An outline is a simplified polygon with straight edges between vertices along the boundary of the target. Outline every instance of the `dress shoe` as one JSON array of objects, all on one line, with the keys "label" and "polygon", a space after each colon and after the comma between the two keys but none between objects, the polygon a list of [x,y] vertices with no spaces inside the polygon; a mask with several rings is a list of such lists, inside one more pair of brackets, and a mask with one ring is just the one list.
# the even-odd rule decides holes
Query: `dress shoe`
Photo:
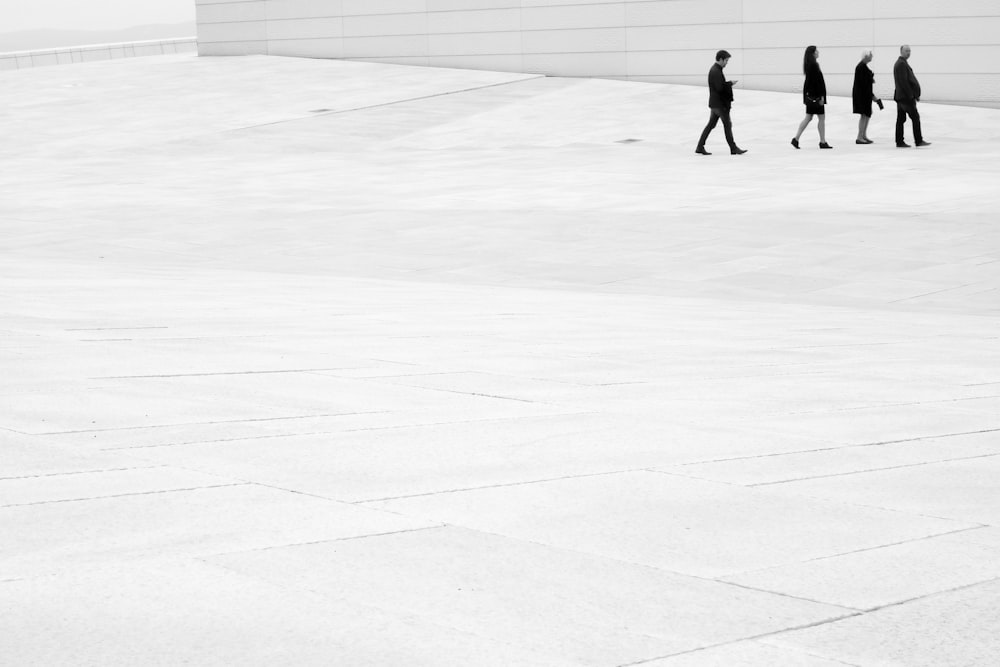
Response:
[{"label": "dress shoe", "polygon": [[800,148],[798,139],[794,138],[791,140],[791,144],[792,144],[794,148],[798,149]]},{"label": "dress shoe", "polygon": [[919,147],[923,147],[930,146],[932,142],[920,141],[915,144]]},{"label": "dress shoe", "polygon": [[867,143],[867,142],[861,139],[857,139],[855,143],[861,145],[863,145]]},{"label": "dress shoe", "polygon": [[705,155],[711,155],[711,153],[707,151],[704,147],[697,147],[695,152],[698,154]]},{"label": "dress shoe", "polygon": [[821,149],[832,149],[833,147],[827,143],[826,142],[822,142],[818,144]]},{"label": "dress shoe", "polygon": [[740,155],[746,153],[747,151],[746,149],[742,149],[738,147],[734,147],[731,151],[732,156],[733,155]]},{"label": "dress shoe", "polygon": [[906,142],[897,142],[896,145],[897,148],[909,148],[910,146],[911,145],[904,143]]}]

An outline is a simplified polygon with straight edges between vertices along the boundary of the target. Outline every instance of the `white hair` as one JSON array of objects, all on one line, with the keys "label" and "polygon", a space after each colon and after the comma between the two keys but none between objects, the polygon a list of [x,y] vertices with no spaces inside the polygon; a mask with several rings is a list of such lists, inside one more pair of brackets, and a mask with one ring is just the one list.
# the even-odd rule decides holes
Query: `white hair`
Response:
[{"label": "white hair", "polygon": [[873,56],[873,51],[869,49],[867,49],[862,52],[862,58],[868,57],[869,56]]}]

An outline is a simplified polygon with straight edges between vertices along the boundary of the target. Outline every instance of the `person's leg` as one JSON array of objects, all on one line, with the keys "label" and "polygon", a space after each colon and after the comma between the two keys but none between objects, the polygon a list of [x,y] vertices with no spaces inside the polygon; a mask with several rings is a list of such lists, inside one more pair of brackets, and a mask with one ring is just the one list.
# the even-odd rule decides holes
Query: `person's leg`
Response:
[{"label": "person's leg", "polygon": [[863,115],[861,116],[862,126],[861,138],[866,142],[871,142],[867,135],[867,131],[871,117]]},{"label": "person's leg", "polygon": [[913,131],[915,143],[919,144],[923,143],[923,139],[920,116],[917,108],[917,104],[913,103],[908,109],[909,115],[913,125]]},{"label": "person's leg", "polygon": [[810,114],[806,114],[804,119],[799,125],[795,138],[796,142],[800,139],[802,134],[811,121],[813,116]]},{"label": "person's leg", "polygon": [[906,119],[907,113],[903,104],[897,101],[897,113],[895,133],[895,141],[898,147],[904,143],[904,126]]},{"label": "person's leg", "polygon": [[721,109],[720,117],[722,119],[724,130],[726,140],[731,150],[736,150],[737,148],[733,135],[732,128],[731,114],[729,109]]},{"label": "person's leg", "polygon": [[820,114],[822,115],[818,115],[818,130],[821,143],[826,143],[825,134],[825,115]]},{"label": "person's leg", "polygon": [[697,148],[703,149],[709,135],[716,126],[720,117],[714,107],[710,112],[710,118],[700,137]]},{"label": "person's leg", "polygon": [[865,141],[866,123],[866,118],[863,114],[859,114],[858,128],[858,132],[857,136],[856,141],[861,142]]}]

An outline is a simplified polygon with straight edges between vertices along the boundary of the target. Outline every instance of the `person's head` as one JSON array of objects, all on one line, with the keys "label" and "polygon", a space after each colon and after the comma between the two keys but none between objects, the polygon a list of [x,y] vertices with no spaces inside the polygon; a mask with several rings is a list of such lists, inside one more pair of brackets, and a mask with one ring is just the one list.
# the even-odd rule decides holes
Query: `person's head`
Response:
[{"label": "person's head", "polygon": [[725,50],[719,50],[716,54],[716,62],[720,67],[725,68],[731,56],[729,52]]},{"label": "person's head", "polygon": [[902,45],[900,48],[900,54],[902,58],[907,59],[909,58],[911,53],[911,49],[909,45]]},{"label": "person's head", "polygon": [[861,62],[866,63],[864,64],[870,63],[873,59],[873,52],[870,50],[865,50],[862,54]]},{"label": "person's head", "polygon": [[810,45],[805,50],[803,64],[803,69],[806,70],[811,65],[817,62],[819,52],[817,47],[814,45]]}]

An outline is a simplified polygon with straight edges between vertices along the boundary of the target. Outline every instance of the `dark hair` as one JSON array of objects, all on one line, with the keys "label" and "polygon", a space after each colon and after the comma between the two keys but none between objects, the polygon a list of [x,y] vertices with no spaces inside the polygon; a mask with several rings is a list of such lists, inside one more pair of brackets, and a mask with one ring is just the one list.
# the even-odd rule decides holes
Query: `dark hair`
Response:
[{"label": "dark hair", "polygon": [[814,45],[810,45],[805,50],[803,64],[803,71],[806,72],[811,65],[817,64],[816,52],[818,48]]},{"label": "dark hair", "polygon": [[719,50],[716,55],[715,61],[718,61],[724,59],[731,58],[731,54],[725,50]]}]

